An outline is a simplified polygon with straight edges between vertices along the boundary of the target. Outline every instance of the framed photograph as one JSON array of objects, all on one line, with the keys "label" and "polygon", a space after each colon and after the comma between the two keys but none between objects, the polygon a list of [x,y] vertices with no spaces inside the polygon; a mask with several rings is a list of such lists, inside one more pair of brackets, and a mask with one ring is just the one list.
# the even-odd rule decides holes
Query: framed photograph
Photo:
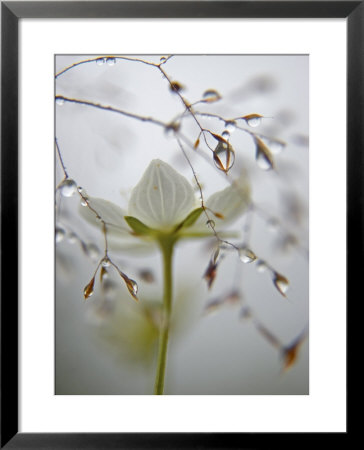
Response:
[{"label": "framed photograph", "polygon": [[5,448],[245,448],[264,445],[265,440],[317,439],[335,433],[336,438],[347,440],[347,299],[357,291],[363,263],[351,254],[362,240],[362,148],[362,108],[363,2],[152,2],[115,2],[2,2],[2,164],[2,248],[2,354],[1,445]]}]

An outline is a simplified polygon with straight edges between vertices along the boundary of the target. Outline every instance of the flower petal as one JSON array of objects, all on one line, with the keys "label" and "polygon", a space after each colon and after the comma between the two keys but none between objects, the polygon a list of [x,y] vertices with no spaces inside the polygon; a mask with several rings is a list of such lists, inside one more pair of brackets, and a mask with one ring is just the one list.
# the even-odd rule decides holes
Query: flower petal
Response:
[{"label": "flower petal", "polygon": [[[124,220],[125,213],[120,207],[109,201],[99,198],[90,198],[88,199],[90,207],[94,209],[107,224],[107,230],[108,246],[110,250],[114,251],[133,252],[140,252],[145,253],[153,251],[156,249],[156,245],[150,241],[134,237],[130,234],[131,230],[127,225],[125,219]],[[80,206],[79,210],[82,217],[89,223],[100,228],[101,230],[101,222],[96,219],[96,214],[89,208],[85,206]]]},{"label": "flower petal", "polygon": [[[97,214],[105,221],[107,225],[112,225],[110,226],[126,231],[130,230],[126,225],[124,217],[125,213],[120,207],[113,203],[109,201],[99,198],[88,198],[88,203],[90,208],[86,206],[81,206],[80,209],[81,216],[90,223],[94,225],[100,223],[97,218]],[[89,209],[92,208],[93,210]]]},{"label": "flower petal", "polygon": [[193,189],[187,180],[170,166],[161,160],[152,160],[141,179],[132,191],[129,205],[128,214],[137,218],[148,226],[157,229],[167,229],[179,223],[191,212],[195,205],[195,201]]}]

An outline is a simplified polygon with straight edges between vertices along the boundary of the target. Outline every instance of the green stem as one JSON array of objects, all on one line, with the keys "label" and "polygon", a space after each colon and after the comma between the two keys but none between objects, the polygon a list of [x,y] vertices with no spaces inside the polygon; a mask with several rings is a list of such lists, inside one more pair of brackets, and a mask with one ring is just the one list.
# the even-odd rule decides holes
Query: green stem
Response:
[{"label": "green stem", "polygon": [[163,317],[160,331],[159,344],[157,368],[155,381],[154,392],[155,395],[163,395],[166,364],[170,322],[172,302],[172,265],[173,249],[175,241],[174,239],[160,239],[160,248],[162,252],[163,259],[164,281],[163,304]]}]

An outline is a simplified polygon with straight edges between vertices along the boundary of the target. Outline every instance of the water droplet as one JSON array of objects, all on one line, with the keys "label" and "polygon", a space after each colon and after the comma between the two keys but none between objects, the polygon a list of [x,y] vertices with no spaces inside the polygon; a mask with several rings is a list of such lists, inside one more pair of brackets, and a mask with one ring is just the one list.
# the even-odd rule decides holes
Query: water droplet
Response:
[{"label": "water droplet", "polygon": [[221,99],[221,95],[215,90],[213,89],[209,89],[204,92],[202,96],[205,102],[213,102],[217,101]]},{"label": "water droplet", "polygon": [[233,165],[235,161],[235,153],[232,147],[229,143],[224,141],[220,141],[216,147],[213,153],[213,157],[215,165],[218,169],[224,171],[226,174],[230,170]]},{"label": "water droplet", "polygon": [[289,287],[289,280],[285,277],[277,272],[274,272],[273,282],[279,292],[285,297],[286,297],[286,293]]},{"label": "water droplet", "polygon": [[215,223],[212,219],[208,219],[210,220],[207,220],[206,225],[209,228],[213,228],[211,229],[215,228]]},{"label": "water droplet", "polygon": [[272,167],[269,161],[263,153],[259,152],[258,151],[256,158],[257,163],[259,167],[263,170],[270,170]]},{"label": "water droplet", "polygon": [[106,62],[106,58],[103,57],[101,58],[96,59],[96,64],[99,66],[101,66]]},{"label": "water droplet", "polygon": [[230,134],[228,130],[224,130],[221,135],[224,139],[228,140],[230,136]]},{"label": "water droplet", "polygon": [[267,223],[268,227],[269,230],[273,232],[277,231],[277,230],[279,226],[279,221],[275,218],[270,218]]},{"label": "water droplet", "polygon": [[85,300],[86,299],[88,298],[93,294],[94,290],[95,275],[91,280],[85,287],[83,292]]},{"label": "water droplet", "polygon": [[71,232],[70,232],[67,237],[68,241],[68,242],[72,244],[77,242],[78,238],[76,234],[77,233]]},{"label": "water droplet", "polygon": [[105,268],[110,266],[110,261],[108,257],[104,257],[101,264],[102,264],[103,268],[104,266]]},{"label": "water droplet", "polygon": [[226,129],[230,134],[235,131],[236,127],[236,122],[233,120],[229,121],[226,121],[225,123],[225,127]]},{"label": "water droplet", "polygon": [[63,97],[56,97],[56,103],[59,107],[60,106],[64,105],[65,101]]},{"label": "water droplet", "polygon": [[125,281],[128,289],[131,295],[137,300],[138,286],[138,284],[134,280],[127,278]]},{"label": "water droplet", "polygon": [[78,186],[77,189],[80,194],[85,197],[87,197],[87,193],[85,189],[80,186]]},{"label": "water droplet", "polygon": [[89,256],[91,260],[95,261],[99,258],[100,252],[99,248],[94,244],[92,243],[85,245],[84,250],[87,255],[88,256]]},{"label": "water droplet", "polygon": [[262,273],[266,271],[267,269],[267,265],[265,261],[261,260],[257,260],[256,263],[256,268],[258,272]]},{"label": "water droplet", "polygon": [[269,148],[273,154],[278,154],[284,149],[285,145],[285,143],[281,141],[275,140],[271,140],[266,144],[270,147]]},{"label": "water droplet", "polygon": [[166,57],[162,56],[160,59],[160,63],[165,63],[167,59]]},{"label": "water droplet", "polygon": [[107,59],[106,57],[106,63],[110,66],[115,65],[116,63],[116,58],[112,57],[108,57]]},{"label": "water droplet", "polygon": [[258,114],[248,114],[250,115],[243,116],[242,119],[244,119],[249,126],[254,128],[259,126],[261,124],[262,116]]},{"label": "water droplet", "polygon": [[88,202],[86,198],[81,198],[81,203],[80,201],[81,206],[86,206],[84,207],[88,206]]},{"label": "water droplet", "polygon": [[77,189],[77,185],[75,181],[71,179],[67,178],[68,179],[63,180],[58,189],[59,189],[62,196],[65,197],[70,197],[74,195],[76,193]]},{"label": "water droplet", "polygon": [[256,255],[249,249],[245,247],[243,247],[239,249],[238,254],[239,252],[239,257],[242,262],[246,264],[251,263],[257,259]]},{"label": "water droplet", "polygon": [[257,118],[259,117],[256,118],[252,118],[247,120],[247,124],[251,127],[257,127],[259,126],[261,122],[261,118]]},{"label": "water droplet", "polygon": [[259,167],[263,170],[269,170],[274,168],[274,163],[272,155],[269,149],[261,139],[257,137],[255,137],[256,147],[256,160]]},{"label": "water droplet", "polygon": [[62,241],[65,237],[66,233],[64,229],[61,227],[57,226],[55,230],[55,242],[58,243]]}]

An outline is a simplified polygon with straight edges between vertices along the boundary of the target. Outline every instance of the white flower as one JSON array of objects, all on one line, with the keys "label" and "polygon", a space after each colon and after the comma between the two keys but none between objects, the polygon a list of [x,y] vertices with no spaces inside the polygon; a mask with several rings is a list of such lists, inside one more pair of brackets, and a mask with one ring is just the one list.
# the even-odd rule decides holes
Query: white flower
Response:
[{"label": "white flower", "polygon": [[[181,236],[208,236],[212,236],[212,231],[206,228],[207,218],[195,197],[193,189],[189,182],[169,165],[161,160],[152,160],[138,184],[132,189],[127,214],[118,206],[106,200],[98,198],[89,198],[89,204],[107,224],[108,236],[110,247],[115,250],[134,247],[130,236],[133,232],[125,220],[126,215],[129,224],[130,216],[148,228],[160,232],[172,232],[178,228]],[[250,204],[250,188],[246,179],[239,179],[226,188],[213,194],[205,203],[206,211],[214,221],[217,230],[221,230],[242,215]],[[81,214],[89,223],[100,225],[95,213],[86,207],[81,207]],[[195,214],[191,224],[185,227],[180,226],[184,221],[197,208],[201,208]],[[143,235],[144,239],[133,239],[139,242],[139,246],[145,247],[146,242],[150,245],[151,236]]]},{"label": "white flower", "polygon": [[141,179],[132,191],[128,208],[128,215],[137,218],[146,225],[152,228],[160,230],[169,229],[183,221],[192,210],[197,207],[195,200],[193,188],[187,180],[170,166],[161,160],[153,160],[149,165]]}]

